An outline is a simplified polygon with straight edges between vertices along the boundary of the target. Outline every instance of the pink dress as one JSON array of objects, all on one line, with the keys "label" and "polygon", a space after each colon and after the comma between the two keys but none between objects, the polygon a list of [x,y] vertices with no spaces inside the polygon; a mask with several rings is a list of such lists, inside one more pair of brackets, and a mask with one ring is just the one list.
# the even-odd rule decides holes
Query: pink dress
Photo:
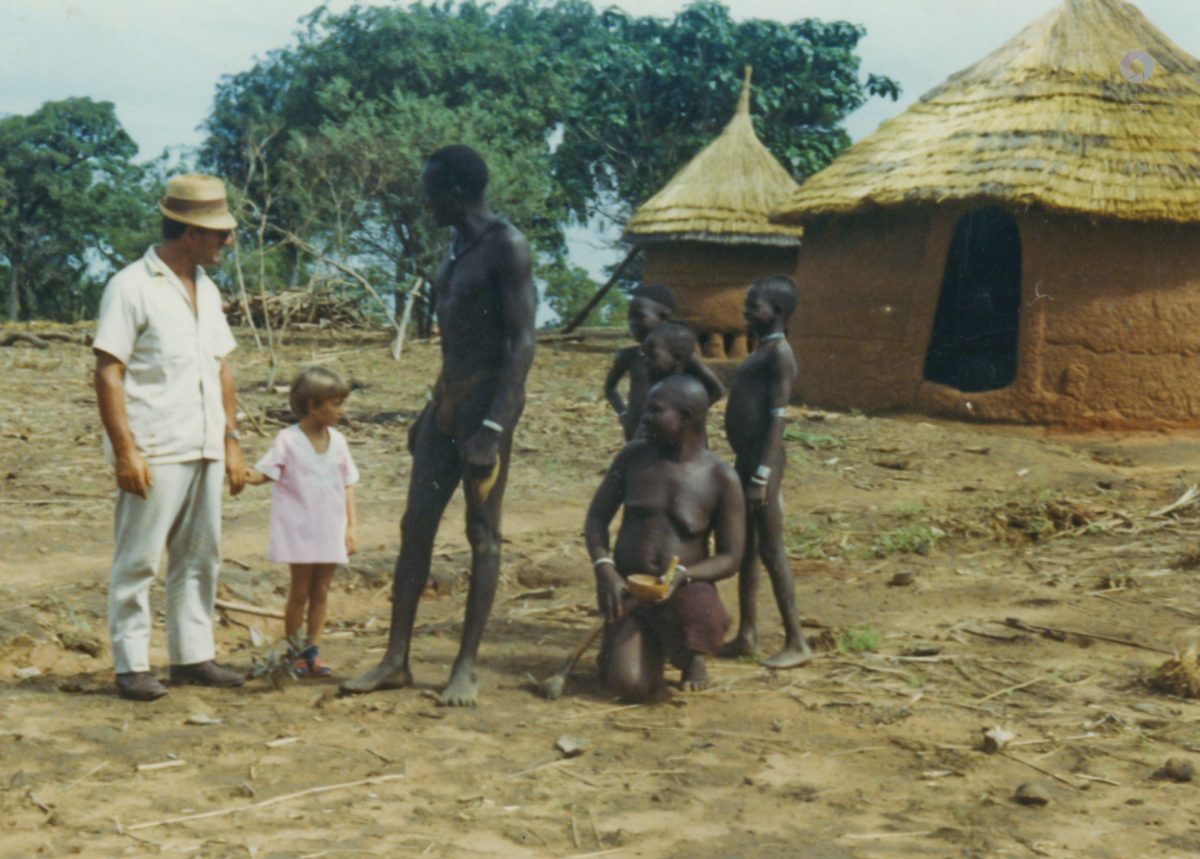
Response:
[{"label": "pink dress", "polygon": [[273,481],[267,557],[271,561],[294,564],[325,563],[346,563],[348,559],[345,541],[347,523],[346,488],[359,482],[359,474],[344,436],[335,429],[329,428],[329,443],[325,453],[319,455],[299,425],[292,425],[279,432],[270,449],[254,466]]}]

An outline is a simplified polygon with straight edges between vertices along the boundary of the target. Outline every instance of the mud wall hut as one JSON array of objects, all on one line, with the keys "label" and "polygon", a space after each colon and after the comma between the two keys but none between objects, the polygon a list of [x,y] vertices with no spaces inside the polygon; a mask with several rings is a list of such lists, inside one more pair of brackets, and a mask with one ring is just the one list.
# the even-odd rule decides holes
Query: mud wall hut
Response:
[{"label": "mud wall hut", "polygon": [[644,281],[664,283],[672,289],[679,305],[679,316],[697,331],[705,357],[712,359],[740,359],[746,355],[748,346],[742,308],[747,287],[758,277],[794,270],[802,228],[771,223],[769,217],[798,187],[792,177],[757,138],[750,117],[750,72],[748,68],[735,113],[721,134],[636,211],[627,225],[624,240],[644,246]]},{"label": "mud wall hut", "polygon": [[1200,63],[1169,40],[1132,5],[1113,0],[1068,0],[980,62],[954,75],[808,180],[776,214],[777,221],[805,227],[805,241],[796,270],[804,299],[790,338],[803,370],[797,395],[810,404],[869,410],[904,409],[998,420],[1085,425],[1140,426],[1200,422],[1200,146]]}]

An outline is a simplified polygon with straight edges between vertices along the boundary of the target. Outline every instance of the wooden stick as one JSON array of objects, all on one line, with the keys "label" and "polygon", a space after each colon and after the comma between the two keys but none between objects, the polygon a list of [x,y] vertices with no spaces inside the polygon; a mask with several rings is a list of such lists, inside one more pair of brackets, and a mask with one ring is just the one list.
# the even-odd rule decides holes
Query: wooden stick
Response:
[{"label": "wooden stick", "polygon": [[587,317],[603,298],[642,249],[641,245],[635,245],[620,264],[609,279],[576,316],[562,330],[563,335],[569,334],[585,321]]},{"label": "wooden stick", "polygon": [[68,786],[72,786],[81,782],[108,766],[109,761],[105,761],[91,769],[86,773],[68,783]]},{"label": "wooden stick", "polygon": [[982,703],[997,697],[1006,693],[1023,689],[1050,678],[1054,675],[1046,675],[1025,682],[1009,686],[995,691],[977,699],[977,703]]},{"label": "wooden stick", "polygon": [[377,776],[350,782],[315,787],[293,793],[282,795],[255,803],[142,823],[126,828],[128,832],[165,825],[234,814],[261,808],[310,795],[366,785],[373,785],[404,778],[403,773]]},{"label": "wooden stick", "polygon": [[565,765],[574,762],[574,758],[559,758],[507,775],[506,778],[515,778],[552,767]]},{"label": "wooden stick", "polygon": [[1031,631],[1056,633],[1094,639],[1173,656],[1175,652],[1134,641],[1126,639],[1088,632],[1062,628],[1040,626],[1027,623],[1016,618],[1007,618],[1005,622],[1009,627]]},{"label": "wooden stick", "polygon": [[1079,786],[1071,782],[1065,778],[1049,770],[1025,760],[1018,758],[1007,752],[999,751],[999,755],[1028,767],[1075,789],[1080,789]]},{"label": "wooden stick", "polygon": [[565,857],[565,859],[591,859],[591,857],[596,857],[608,855],[619,852],[627,848],[618,847],[592,852],[575,854]]},{"label": "wooden stick", "polygon": [[912,837],[921,837],[933,834],[936,830],[924,830],[926,831],[906,832],[878,833],[852,834],[847,834],[842,837],[849,839],[882,839]]},{"label": "wooden stick", "polygon": [[26,343],[38,349],[45,349],[49,348],[49,343],[42,338],[29,332],[16,331],[4,334],[0,341],[0,346],[10,346],[18,342]]},{"label": "wooden stick", "polygon": [[263,608],[256,606],[232,602],[216,598],[215,603],[216,608],[222,609],[228,611],[234,611],[246,614],[278,619],[285,619],[284,613],[276,610]]},{"label": "wooden stick", "polygon": [[241,399],[235,395],[235,405],[243,411],[254,427],[256,432],[261,436],[267,435],[261,423],[251,410],[245,406]]},{"label": "wooden stick", "polygon": [[137,765],[136,769],[139,772],[153,771],[170,768],[185,766],[187,762],[181,759],[172,759],[164,761]]},{"label": "wooden stick", "polygon": [[1076,776],[1085,780],[1090,781],[1103,783],[1115,786],[1123,786],[1119,782],[1104,777],[1100,777],[1082,773],[1076,773]]}]

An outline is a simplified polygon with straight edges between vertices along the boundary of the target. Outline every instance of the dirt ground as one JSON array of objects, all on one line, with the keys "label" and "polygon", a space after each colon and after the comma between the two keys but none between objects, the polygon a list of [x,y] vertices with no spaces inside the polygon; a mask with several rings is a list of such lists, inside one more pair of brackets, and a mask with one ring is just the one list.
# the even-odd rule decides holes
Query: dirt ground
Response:
[{"label": "dirt ground", "polygon": [[[436,370],[437,346],[413,343],[395,364],[383,338],[309,331],[284,343],[278,379],[285,383],[301,361],[326,362],[355,381],[346,431],[364,477],[359,496],[363,550],[336,579],[324,655],[336,670],[333,679],[272,684],[263,676],[234,691],[180,688],[152,705],[122,702],[114,692],[104,619],[113,489],[101,455],[88,349],[68,343],[0,349],[5,405],[0,418],[0,855],[170,856],[727,857],[838,859],[889,857],[1185,857],[1200,853],[1196,786],[1154,776],[1169,757],[1200,764],[1200,707],[1153,688],[1157,665],[1196,638],[1200,514],[1184,493],[1200,478],[1200,433],[1064,435],[1033,428],[969,425],[912,416],[878,418],[793,407],[788,432],[791,463],[785,486],[791,558],[810,633],[825,650],[808,668],[772,674],[750,661],[716,661],[713,690],[640,707],[612,702],[594,680],[594,653],[583,658],[560,702],[539,699],[529,678],[547,676],[594,621],[590,569],[580,535],[585,507],[620,435],[599,391],[615,339],[539,347],[506,508],[504,575],[483,649],[481,707],[440,710],[430,696],[449,673],[463,610],[467,551],[457,499],[440,534],[434,574],[442,586],[422,603],[415,640],[416,689],[340,698],[335,684],[375,661],[385,642],[390,578],[409,465],[404,436]],[[223,598],[281,608],[287,570],[264,561],[268,492],[251,487],[224,506]],[[284,392],[266,389],[269,362],[244,333],[235,362],[242,405],[266,434],[246,419],[248,457],[263,453],[287,406]],[[220,659],[246,669],[263,662],[281,623],[235,612],[218,627]],[[774,603],[764,586],[760,611],[768,649],[781,641]],[[1000,753],[982,751],[982,731],[996,726],[1016,735]],[[1049,802],[1029,807],[1013,800],[1022,783],[1035,783]],[[587,744],[578,757],[564,757],[554,746],[564,734]],[[161,611],[155,625],[154,664],[165,673]],[[715,448],[726,453],[718,408],[709,431]],[[721,588],[735,614],[735,584]]]}]

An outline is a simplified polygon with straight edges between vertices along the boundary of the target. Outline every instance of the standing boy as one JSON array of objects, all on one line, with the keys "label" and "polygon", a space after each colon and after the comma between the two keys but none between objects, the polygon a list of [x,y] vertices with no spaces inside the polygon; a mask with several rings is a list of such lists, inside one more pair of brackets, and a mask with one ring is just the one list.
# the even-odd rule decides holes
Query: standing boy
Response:
[{"label": "standing boy", "polygon": [[104,429],[106,458],[114,467],[118,488],[115,515],[115,552],[110,572],[108,621],[119,694],[128,699],[148,702],[168,693],[149,668],[150,590],[164,545],[167,551],[166,618],[171,683],[237,687],[244,677],[215,663],[212,623],[219,565],[220,499],[224,474],[228,475],[233,496],[245,486],[246,469],[237,431],[235,385],[227,357],[236,345],[223,313],[220,294],[203,267],[216,265],[237,224],[228,210],[224,182],[210,175],[172,176],[160,205],[163,241],[111,279],[102,296],[93,348],[96,358],[94,384]]},{"label": "standing boy", "polygon": [[[734,574],[744,541],[744,512],[741,488],[733,471],[703,446],[702,435],[708,408],[708,394],[695,379],[677,374],[656,385],[649,393],[639,435],[617,455],[590,505],[585,524],[586,544],[594,566],[599,610],[608,618],[600,656],[600,676],[613,693],[628,700],[647,700],[662,686],[664,664],[667,659],[682,670],[681,685],[685,691],[698,691],[709,686],[705,657],[718,651],[729,621],[713,583]],[[674,558],[678,559],[668,596],[659,604],[639,604],[626,600],[625,577],[638,572],[663,576]],[[610,552],[609,525],[621,507],[624,511],[615,546]]]},{"label": "standing boy", "polygon": [[[637,430],[650,382],[647,376],[641,347],[648,334],[658,326],[674,317],[676,302],[669,288],[661,284],[644,284],[633,290],[629,308],[629,332],[638,343],[619,350],[605,381],[604,395],[617,414],[622,426],[626,441],[631,440]],[[629,378],[628,401],[623,400],[617,387],[627,374]]]},{"label": "standing boy", "polygon": [[758,279],[749,290],[743,308],[749,334],[757,340],[757,348],[739,368],[732,387],[725,418],[727,436],[736,456],[735,467],[746,497],[746,541],[739,574],[739,633],[720,652],[726,656],[755,656],[758,651],[756,605],[759,558],[766,567],[785,628],[784,649],[762,662],[770,668],[792,668],[808,662],[813,656],[803,636],[795,604],[794,585],[783,541],[782,480],[787,458],[783,444],[784,417],[798,371],[785,331],[787,321],[798,303],[795,283],[784,274]]}]

